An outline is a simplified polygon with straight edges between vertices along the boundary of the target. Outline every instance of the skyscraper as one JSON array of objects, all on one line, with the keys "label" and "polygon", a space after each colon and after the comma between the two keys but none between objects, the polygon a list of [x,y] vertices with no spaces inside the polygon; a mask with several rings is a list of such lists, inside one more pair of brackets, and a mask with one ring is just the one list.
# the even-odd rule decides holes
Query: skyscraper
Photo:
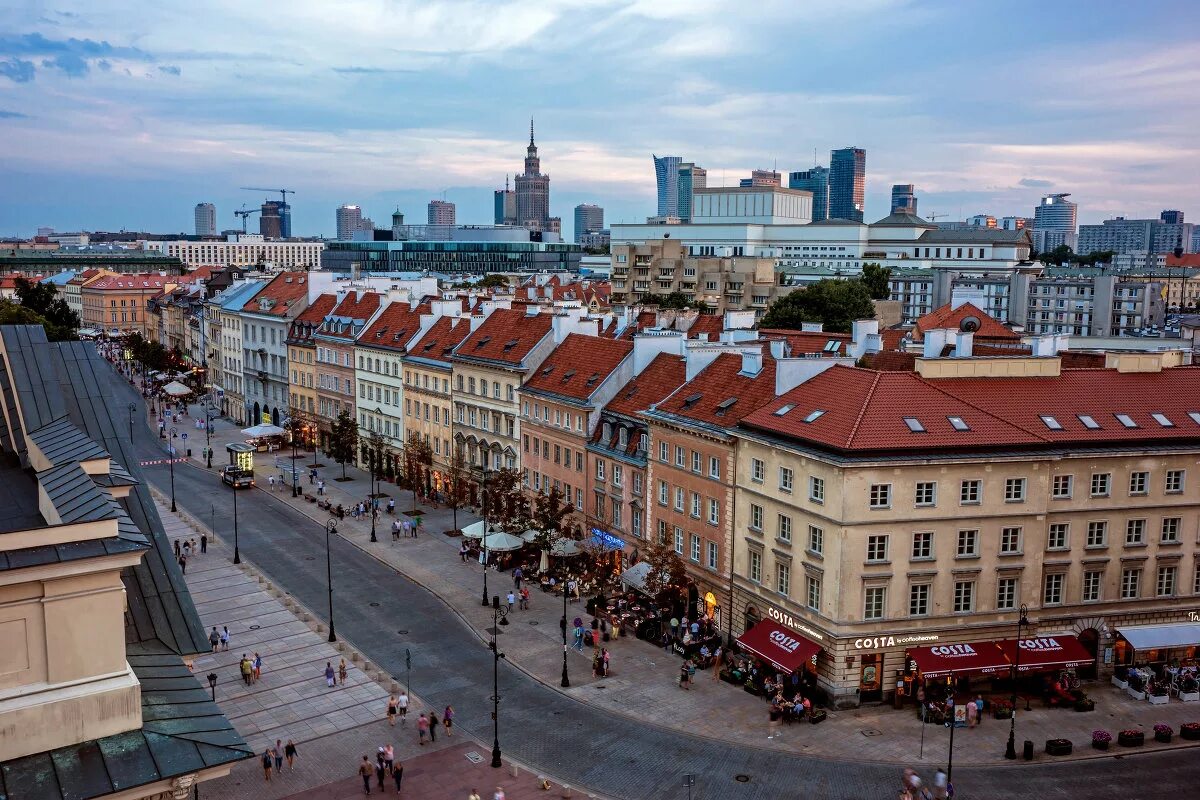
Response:
[{"label": "skyscraper", "polygon": [[866,154],[864,149],[851,147],[831,151],[831,163],[829,171],[829,218],[844,219],[862,222],[864,218],[865,202],[865,168]]},{"label": "skyscraper", "polygon": [[1077,204],[1066,200],[1070,193],[1057,193],[1043,196],[1035,208],[1033,228],[1037,230],[1045,230],[1068,234],[1075,234],[1077,229]]},{"label": "skyscraper", "polygon": [[515,192],[509,188],[509,179],[506,175],[505,189],[494,191],[494,225],[516,225],[516,201]]},{"label": "skyscraper", "polygon": [[1184,224],[1184,212],[1177,210],[1163,210],[1160,215],[1160,221],[1167,224],[1177,225]]},{"label": "skyscraper", "polygon": [[533,121],[531,117],[530,128],[530,139],[524,163],[524,173],[516,176],[515,180],[516,204],[516,223],[532,231],[550,230],[549,193],[550,175],[540,173],[540,161],[535,143]]},{"label": "skyscraper", "polygon": [[829,215],[829,169],[819,166],[815,166],[809,170],[793,172],[789,174],[789,188],[802,190],[810,192],[813,196],[812,211],[812,221],[816,222],[828,219]]},{"label": "skyscraper", "polygon": [[215,206],[211,203],[200,203],[196,205],[194,213],[195,229],[196,236],[215,236],[217,232],[216,211]]},{"label": "skyscraper", "polygon": [[892,186],[891,193],[891,214],[902,214],[917,215],[917,199],[915,195],[915,188],[913,184],[897,184]]},{"label": "skyscraper", "polygon": [[677,210],[677,216],[684,222],[690,222],[692,217],[693,199],[693,190],[706,188],[706,170],[690,162],[681,162],[678,167]]},{"label": "skyscraper", "polygon": [[353,233],[361,228],[362,218],[362,209],[356,205],[345,204],[337,208],[336,215],[336,239],[341,240],[349,240],[353,238]]},{"label": "skyscraper", "polygon": [[448,225],[452,226],[456,224],[456,208],[453,203],[435,199],[430,201],[427,208],[427,222],[431,225]]},{"label": "skyscraper", "polygon": [[679,187],[681,156],[669,156],[659,157],[652,154],[655,171],[657,190],[657,213],[658,217],[679,216]]},{"label": "skyscraper", "polygon": [[604,229],[604,208],[591,204],[580,204],[574,208],[574,242],[581,243],[583,235],[600,232]]},{"label": "skyscraper", "polygon": [[286,209],[285,204],[280,201],[269,200],[262,203],[259,223],[260,227],[260,234],[266,239],[277,239],[286,238],[283,233],[283,213]]}]

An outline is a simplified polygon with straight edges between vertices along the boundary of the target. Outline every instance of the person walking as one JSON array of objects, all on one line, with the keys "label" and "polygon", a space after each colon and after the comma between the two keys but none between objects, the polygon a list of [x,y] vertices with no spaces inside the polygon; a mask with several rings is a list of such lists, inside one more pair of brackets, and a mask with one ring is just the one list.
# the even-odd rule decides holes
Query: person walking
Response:
[{"label": "person walking", "polygon": [[493,800],[506,800],[506,796],[503,787],[497,786],[495,791],[493,794]]},{"label": "person walking", "polygon": [[460,559],[462,563],[466,563],[467,559],[467,555],[469,552],[469,548],[465,541],[460,545]]},{"label": "person walking", "polygon": [[212,652],[217,652],[219,648],[221,640],[221,636],[218,632],[216,627],[214,626],[208,638],[211,645]]},{"label": "person walking", "polygon": [[685,662],[688,673],[688,682],[689,688],[694,682],[696,670],[696,664],[694,660],[689,659]]},{"label": "person walking", "polygon": [[394,516],[395,510],[395,498],[389,498],[387,505],[387,511],[388,515]]},{"label": "person walking", "polygon": [[192,549],[190,541],[185,541],[182,548],[182,555],[185,556],[190,557],[192,553]]},{"label": "person walking", "polygon": [[401,521],[401,528],[404,538],[410,538],[410,532],[411,522],[406,519]]},{"label": "person walking", "polygon": [[252,664],[253,668],[253,682],[257,683],[261,679],[262,663],[262,659],[258,652],[255,652]]},{"label": "person walking", "polygon": [[269,481],[270,491],[274,493],[276,481],[274,475],[269,475]]},{"label": "person walking", "polygon": [[984,701],[981,695],[977,695],[974,701],[977,711],[977,725],[982,725],[984,718]]},{"label": "person walking", "polygon": [[335,688],[335,673],[331,663],[327,662],[324,674],[328,688]]},{"label": "person walking", "polygon": [[222,626],[221,637],[222,650],[226,651],[229,649],[230,637],[229,631],[227,626]]},{"label": "person walking", "polygon": [[287,762],[289,771],[294,771],[294,761],[298,753],[298,751],[292,739],[289,739],[285,747],[284,752]]},{"label": "person walking", "polygon": [[578,618],[575,620],[576,624],[574,630],[574,641],[572,647],[581,653],[583,649],[584,631],[583,626]]},{"label": "person walking", "polygon": [[523,586],[520,591],[520,598],[519,605],[522,610],[529,610],[530,606],[529,604],[530,594],[528,586]]},{"label": "person walking", "polygon": [[473,788],[468,796],[467,800],[481,800],[480,796],[477,791],[477,790]]},{"label": "person walking", "polygon": [[934,800],[947,800],[948,796],[948,779],[944,769],[938,768],[935,774],[933,782],[933,796]]},{"label": "person walking", "polygon": [[592,674],[593,678],[600,677],[600,672],[602,668],[602,659],[599,646],[593,648],[592,663]]},{"label": "person walking", "polygon": [[396,696],[390,696],[387,704],[386,717],[390,727],[394,727],[397,713],[397,703]]},{"label": "person walking", "polygon": [[417,726],[419,737],[419,744],[424,747],[425,741],[429,728],[429,721],[426,715],[423,713],[418,717]]},{"label": "person walking", "polygon": [[437,730],[439,725],[439,721],[435,712],[431,710],[428,715],[429,731],[431,743],[435,743]]},{"label": "person walking", "polygon": [[406,719],[409,702],[409,698],[405,689],[402,689],[397,698],[397,703],[398,711],[401,723],[406,722]]},{"label": "person walking", "polygon": [[179,539],[174,539],[173,544],[174,554],[177,559],[181,556],[181,545]]},{"label": "person walking", "polygon": [[207,553],[208,538],[206,533],[202,533],[200,540],[200,551],[203,555]]},{"label": "person walking", "polygon": [[513,569],[512,576],[515,589],[519,591],[521,588],[523,576],[523,572],[522,567],[518,566]]},{"label": "person walking", "polygon": [[278,739],[272,749],[272,754],[274,761],[274,768],[276,773],[281,775],[284,756],[284,751],[282,741]]},{"label": "person walking", "polygon": [[782,715],[782,708],[779,702],[778,695],[771,700],[768,713],[769,722],[768,729],[768,739],[772,739],[777,738],[781,723]]},{"label": "person walking", "polygon": [[384,765],[388,772],[390,772],[395,759],[394,754],[394,748],[391,744],[387,744],[383,748]]},{"label": "person walking", "polygon": [[186,555],[180,555],[178,561],[182,574],[186,575],[187,557]]},{"label": "person walking", "polygon": [[318,495],[324,496],[325,492],[325,484],[324,480],[318,480],[317,487]]},{"label": "person walking", "polygon": [[261,757],[261,762],[266,782],[271,782],[272,776],[273,758],[271,748],[266,748]]},{"label": "person walking", "polygon": [[246,686],[251,685],[252,679],[252,663],[244,653],[240,662],[240,671]]},{"label": "person walking", "polygon": [[423,522],[422,517],[418,514],[414,519],[412,529],[412,534],[413,538],[417,538],[418,534]]},{"label": "person walking", "polygon": [[689,690],[689,679],[688,662],[684,661],[680,667],[679,682],[679,686],[685,690]]},{"label": "person walking", "polygon": [[379,789],[382,794],[385,788],[385,781],[387,774],[387,770],[384,763],[384,749],[381,745],[377,750],[375,770]]},{"label": "person walking", "polygon": [[400,763],[394,763],[391,769],[391,773],[395,786],[398,795],[401,791],[401,787],[403,776],[403,765]]},{"label": "person walking", "polygon": [[370,795],[370,781],[373,770],[368,757],[364,754],[358,768],[358,773],[363,782],[364,794]]},{"label": "person walking", "polygon": [[973,700],[969,700],[966,704],[968,728],[973,728],[976,726],[978,713],[976,704]]},{"label": "person walking", "polygon": [[601,677],[608,677],[609,673],[610,659],[610,655],[607,648],[602,648],[601,654],[602,662]]},{"label": "person walking", "polygon": [[452,706],[448,705],[444,708],[443,719],[443,724],[447,738],[452,736],[452,732],[454,712]]},{"label": "person walking", "polygon": [[508,610],[511,612],[513,610],[515,602],[515,596],[513,591],[509,590],[507,593],[506,598]]},{"label": "person walking", "polygon": [[344,687],[345,685],[348,673],[348,668],[345,659],[341,657],[338,668],[338,677],[339,685]]},{"label": "person walking", "polygon": [[712,657],[713,665],[711,681],[719,681],[723,657],[723,652],[722,648],[719,644],[715,650]]}]

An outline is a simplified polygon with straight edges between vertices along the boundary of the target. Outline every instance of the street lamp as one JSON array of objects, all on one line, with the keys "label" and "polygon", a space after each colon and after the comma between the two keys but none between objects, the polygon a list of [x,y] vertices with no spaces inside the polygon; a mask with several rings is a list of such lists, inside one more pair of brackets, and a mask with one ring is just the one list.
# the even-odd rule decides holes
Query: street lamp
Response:
[{"label": "street lamp", "polygon": [[488,516],[488,493],[487,489],[488,477],[488,470],[485,462],[482,468],[482,508],[484,525],[482,542],[484,550],[482,604],[483,608],[489,605],[487,581],[487,573],[489,565],[487,537],[489,533]]},{"label": "street lamp", "polygon": [[240,553],[238,543],[238,518],[237,501],[238,491],[236,485],[232,485],[233,497],[233,521],[235,548],[233,564],[241,564]]},{"label": "street lamp", "polygon": [[500,746],[498,738],[498,706],[499,702],[498,683],[498,662],[505,655],[499,651],[498,644],[499,624],[507,614],[507,607],[501,607],[499,596],[492,596],[493,621],[494,619],[492,638],[490,646],[494,656],[493,705],[494,740],[492,754],[491,767],[496,768],[502,767]]},{"label": "street lamp", "polygon": [[212,693],[212,699],[215,704],[215,689],[218,678],[217,673],[210,673],[206,676],[209,683]]},{"label": "street lamp", "polygon": [[1016,656],[1011,672],[1012,689],[1010,727],[1005,754],[1006,759],[1013,760],[1017,758],[1015,747],[1015,723],[1017,699],[1017,682],[1020,665],[1022,628],[1029,626],[1028,613],[1028,608],[1027,604],[1021,604],[1019,611],[1019,617],[1017,624]]},{"label": "street lamp", "polygon": [[[129,417],[130,441],[132,446],[134,438],[134,417],[137,407],[136,403],[130,403],[128,407]],[[132,455],[132,447],[131,449],[131,457]]]},{"label": "street lamp", "polygon": [[170,438],[169,457],[170,480],[171,490],[171,512],[177,512],[173,472],[176,450],[174,445],[174,441],[177,435],[177,427],[171,427],[169,432]]},{"label": "street lamp", "polygon": [[327,575],[330,631],[329,630],[328,642],[336,642],[337,640],[335,632],[333,606],[332,579],[330,548],[330,537],[336,531],[337,525],[337,520],[331,517],[325,525],[326,535]]},{"label": "street lamp", "polygon": [[371,518],[370,542],[377,542],[376,525],[376,516],[375,499],[377,492],[376,467],[380,454],[376,449],[370,452],[369,466],[370,472],[370,487],[368,508]]},{"label": "street lamp", "polygon": [[212,469],[212,463],[211,433],[212,421],[212,415],[211,398],[206,401],[205,412],[205,427],[206,437],[207,459],[207,468]]},{"label": "street lamp", "polygon": [[568,597],[567,574],[565,552],[565,543],[563,547],[564,557],[560,558],[562,566],[562,576],[561,585],[563,597],[563,611],[560,623],[562,635],[562,647],[563,659],[560,686],[566,688],[570,687],[568,671],[567,617],[568,609]]},{"label": "street lamp", "polygon": [[293,423],[291,434],[292,455],[291,460],[292,484],[292,498],[298,497],[298,492],[296,468],[296,459],[297,455],[296,450],[297,445],[296,440],[296,433],[297,427]]},{"label": "street lamp", "polygon": [[947,701],[947,706],[950,716],[949,722],[950,726],[950,734],[948,755],[947,768],[947,782],[952,782],[953,750],[955,723],[954,704],[953,689],[951,687],[951,693]]}]

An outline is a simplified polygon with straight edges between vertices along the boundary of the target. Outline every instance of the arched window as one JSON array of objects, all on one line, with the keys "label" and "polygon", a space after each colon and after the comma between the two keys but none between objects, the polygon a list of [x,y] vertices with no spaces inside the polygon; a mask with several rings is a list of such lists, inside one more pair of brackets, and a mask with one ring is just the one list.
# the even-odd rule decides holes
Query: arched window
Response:
[{"label": "arched window", "polygon": [[628,443],[628,433],[626,428],[620,427],[618,430],[618,440],[620,448],[625,448]]}]

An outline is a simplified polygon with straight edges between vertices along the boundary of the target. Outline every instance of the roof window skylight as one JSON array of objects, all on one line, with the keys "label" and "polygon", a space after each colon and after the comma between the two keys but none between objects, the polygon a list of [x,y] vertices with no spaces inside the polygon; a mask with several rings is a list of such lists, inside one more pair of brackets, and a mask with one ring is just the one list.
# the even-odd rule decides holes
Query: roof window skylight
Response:
[{"label": "roof window skylight", "polygon": [[1054,430],[1063,430],[1063,427],[1055,417],[1048,415],[1041,415],[1040,418],[1047,428]]},{"label": "roof window skylight", "polygon": [[1100,429],[1101,427],[1091,415],[1080,414],[1076,416],[1084,427],[1093,430]]},{"label": "roof window skylight", "polygon": [[716,412],[718,415],[722,415],[737,402],[737,397],[730,397],[718,404],[716,408]]},{"label": "roof window skylight", "polygon": [[1154,420],[1161,426],[1167,428],[1176,427],[1170,419],[1160,412],[1153,412],[1151,415]]},{"label": "roof window skylight", "polygon": [[794,404],[788,403],[782,406],[774,411],[773,414],[776,416],[783,416],[790,412],[794,408]]},{"label": "roof window skylight", "polygon": [[1192,411],[1187,413],[1191,420],[1200,426],[1200,412]]},{"label": "roof window skylight", "polygon": [[903,417],[904,421],[911,432],[926,432],[926,430],[922,423],[917,419],[913,417]]},{"label": "roof window skylight", "polygon": [[946,418],[953,428],[958,431],[966,431],[971,430],[969,426],[960,416],[950,416]]},{"label": "roof window skylight", "polygon": [[685,398],[684,403],[684,408],[689,408],[697,402],[702,398],[702,394],[696,393]]},{"label": "roof window skylight", "polygon": [[[815,409],[806,416],[803,421],[806,423],[813,423],[827,412],[821,409]],[[778,414],[785,409],[791,410],[792,406],[788,405],[776,412]]]},{"label": "roof window skylight", "polygon": [[1117,413],[1113,415],[1125,428],[1137,428],[1138,426],[1134,420],[1126,414]]}]

